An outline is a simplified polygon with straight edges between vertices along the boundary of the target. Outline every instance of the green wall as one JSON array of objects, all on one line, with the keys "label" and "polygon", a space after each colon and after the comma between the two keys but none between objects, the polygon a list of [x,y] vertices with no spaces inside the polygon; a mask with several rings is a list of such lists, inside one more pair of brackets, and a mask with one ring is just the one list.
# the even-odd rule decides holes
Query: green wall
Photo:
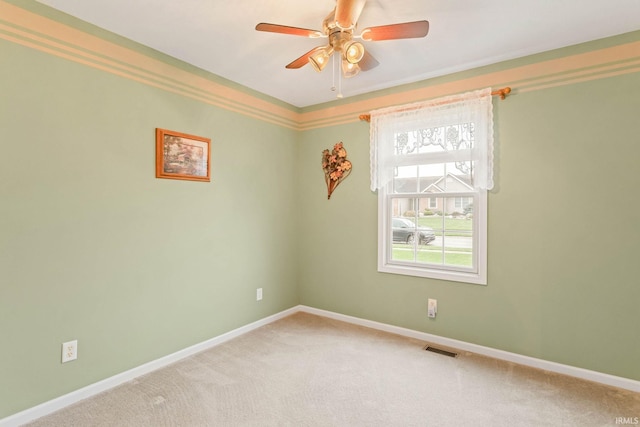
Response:
[{"label": "green wall", "polygon": [[[640,215],[638,162],[640,150],[637,122],[640,109],[640,73],[513,95],[502,102],[494,97],[496,152],[496,188],[489,193],[488,286],[483,286],[377,273],[377,195],[369,190],[368,125],[364,122],[304,132],[300,146],[300,217],[307,231],[300,234],[301,250],[300,296],[302,304],[609,374],[640,380],[640,339],[638,318],[640,263],[636,262],[640,249]],[[321,150],[342,140],[354,165],[352,174],[337,188],[329,202],[321,197],[324,184],[319,164]],[[438,299],[438,318],[427,319],[427,298]]]},{"label": "green wall", "polygon": [[[97,70],[0,40],[0,148],[2,163],[0,170],[0,337],[0,418],[297,305],[298,300],[295,265],[298,255],[292,243],[296,234],[295,194],[297,133],[156,89]],[[155,179],[155,131],[159,127],[212,138],[212,179],[211,183]],[[61,342],[79,340],[79,360],[62,365],[60,361]],[[264,300],[256,302],[257,287],[264,289]]]},{"label": "green wall", "polygon": [[[636,123],[640,77],[638,73],[513,95],[495,103],[497,186],[489,195],[489,285],[481,286],[377,273],[377,196],[369,190],[368,125],[363,122],[297,132],[214,107],[53,56],[0,40],[0,159],[0,276],[0,419],[7,416],[299,304],[325,309],[640,381],[640,339],[637,333],[640,265],[636,261],[640,243],[637,160],[640,156]],[[212,138],[212,183],[156,179],[154,174],[156,126]],[[355,167],[328,202],[320,162],[321,151],[342,140]],[[61,342],[79,339],[79,360],[61,365]],[[426,317],[426,298],[438,298],[440,311],[435,321]],[[456,75],[419,83],[423,86],[457,79]],[[257,287],[264,288],[264,301],[254,301]]]}]

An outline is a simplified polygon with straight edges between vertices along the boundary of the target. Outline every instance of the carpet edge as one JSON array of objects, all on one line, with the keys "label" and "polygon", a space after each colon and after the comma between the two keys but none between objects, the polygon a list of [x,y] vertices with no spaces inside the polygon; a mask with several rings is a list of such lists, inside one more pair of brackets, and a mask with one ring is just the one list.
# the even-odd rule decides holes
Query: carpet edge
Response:
[{"label": "carpet edge", "polygon": [[105,391],[205,350],[209,349],[261,327],[299,312],[306,313],[420,340],[523,365],[636,392],[640,392],[640,381],[535,358],[436,335],[365,319],[303,305],[298,305],[199,343],[92,384],[9,416],[0,420],[0,427],[16,427],[30,422]]},{"label": "carpet edge", "polygon": [[467,351],[501,360],[586,380],[635,392],[640,392],[640,381],[554,362],[471,343],[396,326],[351,316],[306,306],[300,304],[299,311],[374,329],[424,341],[456,349]]}]

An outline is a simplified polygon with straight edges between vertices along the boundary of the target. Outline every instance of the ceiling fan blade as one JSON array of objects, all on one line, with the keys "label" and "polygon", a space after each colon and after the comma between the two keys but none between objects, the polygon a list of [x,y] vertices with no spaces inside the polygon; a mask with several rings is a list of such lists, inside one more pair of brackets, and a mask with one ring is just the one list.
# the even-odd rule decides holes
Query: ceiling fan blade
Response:
[{"label": "ceiling fan blade", "polygon": [[367,0],[337,0],[335,12],[335,20],[338,26],[343,29],[349,29],[354,28],[365,4]]},{"label": "ceiling fan blade", "polygon": [[374,68],[379,65],[379,62],[369,53],[365,50],[364,56],[362,58],[358,63],[359,66],[362,71],[367,71]]},{"label": "ceiling fan blade", "polygon": [[303,55],[293,61],[287,65],[286,66],[287,69],[296,69],[300,68],[309,63],[309,57],[318,51],[324,49],[324,47],[320,46],[312,49]]},{"label": "ceiling fan blade", "polygon": [[322,32],[315,30],[308,29],[267,23],[258,23],[255,28],[258,31],[271,32],[276,33],[293,35],[306,37],[313,38],[318,38],[323,36]]},{"label": "ceiling fan blade", "polygon": [[428,34],[429,28],[429,21],[419,21],[365,28],[361,34],[362,39],[366,41],[376,41],[409,38],[419,38],[424,37]]}]

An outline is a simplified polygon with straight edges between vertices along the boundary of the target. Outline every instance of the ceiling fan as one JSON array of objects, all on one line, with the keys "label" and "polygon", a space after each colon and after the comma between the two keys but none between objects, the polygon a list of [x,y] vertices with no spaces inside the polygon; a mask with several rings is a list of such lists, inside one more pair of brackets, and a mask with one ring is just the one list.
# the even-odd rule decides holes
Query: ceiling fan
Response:
[{"label": "ceiling fan", "polygon": [[315,30],[268,23],[259,23],[255,30],[314,38],[328,38],[328,44],[314,48],[288,64],[285,68],[292,69],[301,68],[309,62],[318,73],[323,70],[334,53],[341,59],[342,73],[344,77],[353,77],[361,71],[367,71],[380,64],[370,53],[366,51],[363,44],[356,40],[375,41],[425,37],[429,30],[429,22],[425,20],[364,28],[359,35],[354,34],[357,26],[358,19],[367,0],[336,0],[336,8],[322,21],[322,30]]}]

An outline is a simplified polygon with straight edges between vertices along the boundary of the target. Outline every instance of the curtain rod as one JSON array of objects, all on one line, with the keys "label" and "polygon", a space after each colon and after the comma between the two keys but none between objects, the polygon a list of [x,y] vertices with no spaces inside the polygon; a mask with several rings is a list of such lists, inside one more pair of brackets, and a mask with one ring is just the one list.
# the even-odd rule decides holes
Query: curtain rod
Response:
[{"label": "curtain rod", "polygon": [[[493,96],[499,96],[501,100],[504,100],[509,93],[510,95],[511,89],[510,87],[504,87],[506,88],[499,89],[491,92],[492,97]],[[360,120],[370,122],[371,115],[369,114],[361,114],[359,117]]]}]

